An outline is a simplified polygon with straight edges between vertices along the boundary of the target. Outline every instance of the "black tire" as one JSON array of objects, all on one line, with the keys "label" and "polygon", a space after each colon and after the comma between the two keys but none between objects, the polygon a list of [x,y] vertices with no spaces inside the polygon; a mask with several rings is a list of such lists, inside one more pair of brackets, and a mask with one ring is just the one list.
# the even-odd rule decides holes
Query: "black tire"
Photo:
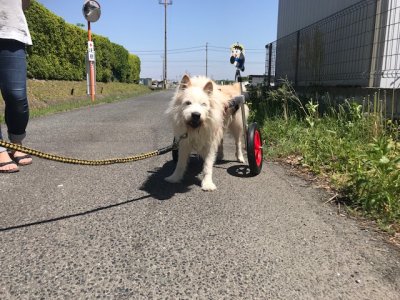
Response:
[{"label": "black tire", "polygon": [[247,149],[248,161],[250,170],[250,174],[254,176],[259,174],[261,172],[263,161],[263,157],[262,138],[261,133],[258,127],[257,123],[253,123],[248,127],[247,138]]},{"label": "black tire", "polygon": [[[172,152],[172,157],[174,162],[177,163],[179,155],[178,149],[173,149]],[[174,137],[173,143],[175,143],[176,139]]]}]

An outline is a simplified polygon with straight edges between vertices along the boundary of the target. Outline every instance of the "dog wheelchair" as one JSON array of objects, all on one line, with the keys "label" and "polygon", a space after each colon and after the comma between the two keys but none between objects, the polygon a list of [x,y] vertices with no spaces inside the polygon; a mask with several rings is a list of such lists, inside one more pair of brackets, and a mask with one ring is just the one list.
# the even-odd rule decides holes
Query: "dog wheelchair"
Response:
[{"label": "dog wheelchair", "polygon": [[[242,115],[244,139],[247,156],[250,175],[255,176],[261,173],[263,161],[263,142],[260,130],[256,122],[249,124],[246,123],[245,110],[245,106],[246,98],[248,98],[248,93],[243,92],[243,81],[241,75],[241,71],[244,71],[244,46],[237,44],[232,45],[230,62],[235,65],[236,69],[235,77],[235,81],[239,83],[241,95],[234,98],[229,102],[229,108],[239,107]],[[172,157],[174,162],[177,162],[179,154],[177,145],[180,143],[174,137],[174,144],[175,146],[172,151]]]}]

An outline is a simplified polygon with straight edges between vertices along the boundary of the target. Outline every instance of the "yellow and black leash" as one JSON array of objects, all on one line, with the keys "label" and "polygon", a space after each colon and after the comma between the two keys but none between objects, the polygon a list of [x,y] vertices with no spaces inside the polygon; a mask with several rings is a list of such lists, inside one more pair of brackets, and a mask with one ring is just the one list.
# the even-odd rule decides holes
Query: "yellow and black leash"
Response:
[{"label": "yellow and black leash", "polygon": [[34,156],[45,159],[64,163],[73,164],[94,166],[107,165],[121,163],[125,163],[138,161],[164,154],[169,152],[177,148],[181,139],[187,138],[187,134],[183,135],[171,145],[167,147],[161,148],[151,152],[143,153],[137,155],[120,158],[115,158],[99,160],[89,160],[66,157],[54,154],[47,153],[20,145],[0,140],[0,146],[1,146],[10,150],[18,151]]}]

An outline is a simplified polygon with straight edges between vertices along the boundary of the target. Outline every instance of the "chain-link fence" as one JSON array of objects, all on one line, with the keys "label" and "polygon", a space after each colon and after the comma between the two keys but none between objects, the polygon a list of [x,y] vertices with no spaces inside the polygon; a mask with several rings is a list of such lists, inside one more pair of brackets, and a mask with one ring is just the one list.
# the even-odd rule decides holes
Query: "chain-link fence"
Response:
[{"label": "chain-link fence", "polygon": [[320,21],[269,44],[267,49],[266,74],[271,78],[286,78],[298,86],[353,86],[391,88],[400,86],[400,66],[400,0],[363,0]]}]

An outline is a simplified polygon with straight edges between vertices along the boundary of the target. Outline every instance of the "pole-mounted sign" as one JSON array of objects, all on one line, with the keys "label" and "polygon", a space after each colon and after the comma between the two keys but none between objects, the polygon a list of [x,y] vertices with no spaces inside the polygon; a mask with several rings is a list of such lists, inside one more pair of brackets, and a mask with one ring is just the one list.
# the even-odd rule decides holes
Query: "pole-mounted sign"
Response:
[{"label": "pole-mounted sign", "polygon": [[82,12],[88,24],[88,48],[86,58],[86,63],[87,85],[87,94],[91,96],[91,100],[94,101],[95,97],[96,71],[95,62],[95,57],[94,44],[92,40],[91,26],[91,22],[96,22],[100,18],[101,12],[100,4],[94,0],[86,0],[83,6]]}]

